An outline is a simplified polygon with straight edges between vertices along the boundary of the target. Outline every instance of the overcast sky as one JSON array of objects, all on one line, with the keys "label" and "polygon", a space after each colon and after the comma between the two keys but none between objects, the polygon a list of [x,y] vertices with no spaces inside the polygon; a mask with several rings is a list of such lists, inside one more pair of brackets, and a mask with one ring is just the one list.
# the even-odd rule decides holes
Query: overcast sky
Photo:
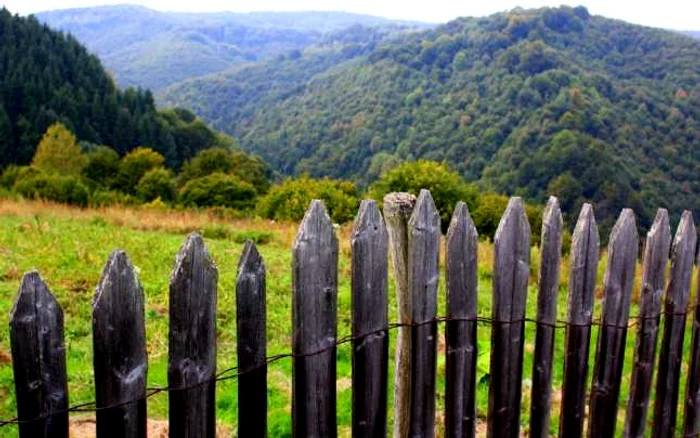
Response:
[{"label": "overcast sky", "polygon": [[582,4],[593,14],[616,18],[631,22],[650,26],[682,30],[700,30],[700,0],[584,0],[574,1],[560,0],[556,1],[538,0],[431,0],[425,1],[407,0],[267,0],[245,1],[199,0],[195,1],[173,0],[0,0],[11,11],[22,15],[47,10],[134,2],[155,9],[165,11],[204,12],[223,11],[246,12],[252,11],[333,10],[368,14],[392,18],[436,22],[445,22],[460,16],[482,16],[520,6],[525,8],[566,4],[574,6]]}]

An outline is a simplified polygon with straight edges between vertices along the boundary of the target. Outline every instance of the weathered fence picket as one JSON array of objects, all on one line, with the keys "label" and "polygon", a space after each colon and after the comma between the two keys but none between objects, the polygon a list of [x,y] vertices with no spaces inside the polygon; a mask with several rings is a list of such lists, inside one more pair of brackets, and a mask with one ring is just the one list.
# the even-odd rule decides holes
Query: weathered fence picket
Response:
[{"label": "weathered fence picket", "polygon": [[[391,193],[384,198],[384,219],[375,201],[363,201],[351,232],[351,336],[336,340],[339,248],[333,224],[321,200],[310,203],[292,247],[292,353],[266,357],[266,267],[254,243],[247,241],[240,259],[236,281],[236,322],[237,364],[224,372],[238,371],[238,437],[267,437],[267,362],[292,357],[292,437],[337,437],[336,350],[338,343],[352,342],[352,436],[378,438],[388,435],[389,333],[397,328],[394,382],[394,438],[436,436],[437,323],[445,321],[445,437],[476,437],[477,321],[491,324],[489,395],[486,433],[489,438],[519,438],[526,321],[536,323],[532,378],[529,437],[549,437],[554,363],[564,359],[559,437],[581,438],[587,416],[589,437],[611,437],[615,434],[633,284],[639,242],[633,211],[624,209],[610,234],[600,324],[593,317],[600,241],[592,207],[584,203],[574,231],[570,255],[564,357],[556,357],[555,342],[558,309],[563,223],[557,198],[549,198],[542,221],[536,321],[525,316],[530,270],[530,227],[521,198],[511,198],[495,234],[491,318],[478,317],[478,234],[465,203],[456,204],[445,241],[446,316],[437,317],[440,239],[440,217],[430,192],[422,190],[418,198],[406,193]],[[146,389],[147,369],[143,292],[133,265],[122,250],[111,253],[93,299],[93,334],[97,437],[146,438],[147,398],[161,391],[169,393],[169,437],[215,437],[216,381],[235,377],[216,373],[217,268],[198,233],[190,234],[178,254],[170,281],[170,332],[167,388]],[[668,213],[660,208],[646,238],[633,364],[623,437],[645,437],[649,402],[656,373],[652,437],[676,436],[677,410],[684,337],[697,240],[692,214],[684,211],[672,243]],[[9,322],[20,437],[69,437],[69,412],[62,310],[36,271],[24,275]],[[685,401],[684,436],[700,436],[700,298],[695,307]],[[388,253],[392,254],[399,324],[389,324]],[[588,413],[586,403],[592,325],[599,325]],[[658,332],[662,314],[664,327],[656,372]],[[670,252],[670,279],[664,282]]]},{"label": "weathered fence picket", "polygon": [[146,384],[148,363],[146,349],[144,315],[144,300],[143,291],[133,266],[124,251],[116,251],[111,254],[105,267],[93,301],[93,338],[95,389],[97,406],[96,419],[96,432],[97,438],[121,437],[126,438],[145,438],[147,421]]},{"label": "weathered fence picket", "polygon": [[478,235],[465,202],[459,202],[455,208],[447,234],[446,245],[446,273],[447,305],[446,341],[445,436],[451,438],[474,437],[476,424],[476,405],[477,325],[477,296],[478,274],[477,269]]},{"label": "weathered fence picket", "polygon": [[39,421],[20,423],[19,432],[21,438],[68,438],[68,397],[64,335],[63,313],[59,305],[37,272],[33,271],[24,275],[12,313],[10,323],[10,333],[15,382],[15,390],[18,409],[18,420],[23,421],[39,418]]},{"label": "weathered fence picket", "polygon": [[669,253],[671,237],[668,215],[666,209],[659,209],[651,228],[647,234],[643,264],[643,268],[636,342],[633,369],[625,423],[624,436],[634,438],[643,438],[647,420],[648,403],[651,390],[662,297],[665,284],[666,268]]},{"label": "weathered fence picket", "polygon": [[511,198],[500,222],[494,240],[494,253],[492,307],[492,323],[489,403],[487,437],[519,438],[524,338],[524,321],[529,273],[530,251],[530,228],[521,198]]},{"label": "weathered fence picket", "polygon": [[530,415],[530,437],[548,438],[551,398],[551,388],[555,333],[555,325],[557,318],[557,309],[560,274],[563,219],[557,198],[550,197],[543,215],[540,250],[541,256],[538,287],[537,319],[538,323],[537,327],[533,367],[531,404]]},{"label": "weathered fence picket", "polygon": [[678,226],[673,245],[670,279],[666,292],[664,330],[659,360],[655,400],[653,428],[653,437],[673,437],[675,433],[676,419],[675,412],[677,408],[679,389],[679,381],[683,351],[683,345],[686,322],[686,311],[690,293],[690,287],[694,262],[697,235],[692,216],[689,211],[685,211]]},{"label": "weathered fence picket", "polygon": [[177,389],[170,391],[169,402],[169,428],[170,438],[214,438],[216,433],[215,409],[216,337],[217,282],[218,272],[208,253],[201,237],[194,232],[187,239],[177,257],[170,284],[170,323],[169,348],[168,387]]},{"label": "weathered fence picket", "polygon": [[591,204],[583,204],[573,235],[569,266],[569,286],[567,300],[567,323],[565,337],[564,375],[563,379],[559,437],[578,438],[582,436],[584,423],[586,384],[588,372],[588,363],[595,290],[599,252],[599,235]]},{"label": "weathered fence picket", "polygon": [[263,438],[267,436],[267,379],[266,352],[266,276],[264,262],[253,241],[247,240],[238,267],[238,273],[236,283],[237,335],[237,351],[239,375],[238,382],[238,437]]},{"label": "weathered fence picket", "polygon": [[392,256],[394,277],[397,301],[398,322],[403,325],[398,328],[396,338],[394,384],[394,415],[393,438],[403,438],[409,435],[411,413],[410,362],[411,328],[407,325],[411,323],[412,317],[411,297],[408,290],[408,223],[416,202],[416,197],[411,194],[399,192],[386,195],[383,200],[384,207],[384,217],[389,235],[390,248]]},{"label": "weathered fence picket", "polygon": [[293,387],[292,404],[293,437],[323,437],[332,438],[337,436],[336,417],[336,346],[338,244],[332,223],[322,202],[317,200],[309,207],[300,226],[293,248],[292,276],[293,288],[293,341],[292,350],[295,356],[293,360]]},{"label": "weathered fence picket", "polygon": [[624,354],[630,303],[639,242],[634,213],[629,209],[624,209],[612,230],[609,241],[607,267],[604,283],[604,298],[602,308],[601,323],[598,334],[598,343],[591,390],[589,414],[589,436],[606,438],[614,436],[617,419],[617,409],[624,358]]},{"label": "weathered fence picket", "polygon": [[353,338],[352,353],[352,433],[354,438],[385,438],[387,433],[387,387],[389,340],[389,335],[386,329],[388,322],[388,234],[378,207],[374,201],[362,201],[352,232],[352,333]]}]

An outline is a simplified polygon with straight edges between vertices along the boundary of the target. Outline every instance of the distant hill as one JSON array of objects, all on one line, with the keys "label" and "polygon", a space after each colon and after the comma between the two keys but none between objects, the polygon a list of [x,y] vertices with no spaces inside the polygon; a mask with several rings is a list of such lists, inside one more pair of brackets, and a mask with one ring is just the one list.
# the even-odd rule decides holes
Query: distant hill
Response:
[{"label": "distant hill", "polygon": [[383,39],[377,44],[359,39],[353,44],[308,50],[298,59],[274,59],[179,84],[160,94],[162,103],[183,105],[241,140],[243,148],[260,154],[282,173],[353,178],[366,183],[400,160],[422,158],[446,162],[471,181],[477,181],[485,188],[544,201],[546,194],[558,194],[567,212],[575,212],[583,201],[594,201],[601,220],[609,224],[622,206],[634,207],[647,225],[656,207],[666,206],[676,213],[691,207],[700,218],[700,41],[679,34],[590,15],[584,7],[530,10],[518,9],[484,18],[462,18],[430,30]]},{"label": "distant hill", "polygon": [[700,38],[700,31],[684,31],[683,33],[692,37],[696,38]]},{"label": "distant hill", "polygon": [[51,11],[36,14],[37,18],[54,28],[71,33],[100,58],[120,86],[137,86],[157,90],[185,79],[225,70],[237,64],[271,58],[297,50],[301,50],[322,40],[326,34],[357,25],[401,29],[425,28],[427,24],[389,20],[377,17],[339,12],[283,12],[233,13],[181,13],[161,12],[134,5],[119,5]]},{"label": "distant hill", "polygon": [[186,110],[157,110],[150,91],[129,89],[120,92],[104,70],[99,60],[74,39],[39,23],[34,17],[25,18],[13,15],[2,7],[0,11],[0,169],[9,164],[28,164],[46,128],[56,122],[63,122],[82,141],[110,146],[122,154],[140,145],[153,147],[165,157],[169,165],[175,167],[201,150],[227,140],[215,132]]}]

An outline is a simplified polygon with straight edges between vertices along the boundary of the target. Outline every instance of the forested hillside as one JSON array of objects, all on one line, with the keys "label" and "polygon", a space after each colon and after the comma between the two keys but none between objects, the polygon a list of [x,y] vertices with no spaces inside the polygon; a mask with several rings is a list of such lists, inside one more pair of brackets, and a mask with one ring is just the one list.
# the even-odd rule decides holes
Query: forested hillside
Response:
[{"label": "forested hillside", "polygon": [[422,158],[447,162],[470,181],[478,181],[484,189],[519,194],[541,202],[547,194],[559,194],[566,211],[573,212],[584,201],[595,201],[597,215],[608,223],[623,205],[636,208],[647,225],[654,207],[667,206],[674,212],[691,207],[700,218],[700,147],[700,41],[680,34],[590,15],[584,7],[514,11],[484,18],[462,18],[428,31],[402,35],[375,45],[358,38],[353,45],[306,51],[299,59],[274,60],[181,84],[164,92],[163,102],[183,104],[219,128],[237,136],[245,149],[259,153],[283,173],[349,178],[369,182],[400,161]]},{"label": "forested hillside", "polygon": [[110,146],[122,155],[138,146],[150,146],[164,156],[168,165],[175,168],[202,149],[232,141],[209,129],[207,125],[186,110],[156,111],[152,94],[145,90],[118,90],[97,59],[73,38],[52,30],[32,17],[24,18],[11,15],[4,7],[0,12],[0,168],[10,164],[28,164],[42,136],[50,125],[59,121],[69,128],[81,141]]},{"label": "forested hillside", "polygon": [[339,12],[180,13],[162,12],[135,5],[117,5],[52,11],[37,14],[37,18],[54,28],[69,32],[86,45],[93,53],[97,54],[120,86],[138,86],[157,90],[185,79],[226,70],[234,65],[272,58],[302,49],[323,40],[326,34],[357,25],[380,27],[392,31],[428,26],[421,23],[394,21],[377,17]]}]

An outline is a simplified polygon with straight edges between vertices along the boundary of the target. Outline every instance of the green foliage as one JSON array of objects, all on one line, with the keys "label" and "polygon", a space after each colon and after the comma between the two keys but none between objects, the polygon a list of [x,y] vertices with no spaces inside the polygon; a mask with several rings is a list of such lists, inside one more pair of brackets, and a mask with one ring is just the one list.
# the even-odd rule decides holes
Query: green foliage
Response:
[{"label": "green foliage", "polygon": [[179,193],[179,202],[186,206],[199,206],[203,207],[212,206],[222,206],[237,209],[247,209],[253,207],[257,193],[254,188],[250,183],[243,181],[234,175],[228,175],[221,173],[214,173],[209,175],[191,180],[185,184]]},{"label": "green foliage", "polygon": [[250,155],[238,150],[231,150],[220,147],[215,147],[200,151],[195,157],[185,163],[179,178],[180,184],[184,184],[193,179],[199,178],[216,173],[223,173],[237,176],[243,181],[247,182],[253,185],[258,193],[264,193],[268,190],[269,186],[270,169],[260,158]]},{"label": "green foliage", "polygon": [[89,205],[93,207],[104,207],[116,205],[120,205],[125,206],[138,204],[140,200],[135,197],[118,191],[102,190],[96,190],[91,194],[89,201]]},{"label": "green foliage", "polygon": [[85,206],[88,204],[89,194],[88,189],[78,177],[73,175],[66,175],[37,173],[21,179],[17,180],[14,185],[13,190],[23,196],[30,198],[36,198],[80,206]]},{"label": "green foliage", "polygon": [[30,166],[23,166],[11,165],[6,167],[0,176],[0,186],[8,189],[12,189],[18,180],[25,179],[36,175],[42,173],[37,169]]},{"label": "green foliage", "polygon": [[104,188],[112,187],[116,184],[116,180],[120,167],[119,155],[112,149],[106,146],[98,146],[86,152],[87,162],[82,171],[82,175],[94,185]]},{"label": "green foliage", "polygon": [[163,168],[155,168],[146,172],[140,179],[136,187],[136,192],[140,199],[146,202],[150,202],[159,199],[165,202],[172,202],[175,198],[176,189],[172,173],[170,170]]},{"label": "green foliage", "polygon": [[446,165],[426,160],[419,160],[414,162],[408,162],[390,170],[371,186],[369,192],[371,197],[380,201],[388,192],[408,192],[417,196],[422,188],[430,191],[440,215],[443,231],[447,229],[455,206],[458,201],[464,201],[472,211],[478,204],[478,190],[475,186],[467,184],[460,175],[450,170]]},{"label": "green foliage", "polygon": [[76,175],[80,173],[87,163],[87,159],[83,154],[77,143],[76,138],[62,123],[56,123],[48,127],[37,148],[36,152],[32,160],[32,166],[43,172],[50,173],[55,173],[65,175]]},{"label": "green foliage", "polygon": [[232,236],[232,240],[236,243],[242,244],[249,240],[253,241],[257,245],[262,245],[267,244],[274,240],[276,236],[274,232],[262,231],[248,230],[244,231],[234,232]]},{"label": "green foliage", "polygon": [[642,227],[649,226],[654,209],[661,206],[678,213],[687,207],[700,214],[700,149],[696,145],[700,132],[700,45],[696,40],[673,32],[643,27],[590,15],[586,9],[564,7],[533,10],[518,9],[484,18],[461,18],[428,31],[397,35],[366,47],[363,54],[343,60],[342,49],[304,52],[298,59],[271,60],[216,76],[189,81],[166,91],[165,102],[184,103],[240,140],[242,149],[261,155],[275,170],[287,175],[307,173],[311,176],[350,179],[369,185],[382,171],[384,160],[410,161],[422,159],[448,163],[456,173],[490,191],[517,194],[536,203],[545,203],[550,188],[562,197],[562,205],[571,223],[583,201],[593,202],[601,225],[610,224],[623,207],[634,207]]},{"label": "green foliage", "polygon": [[319,199],[323,201],[332,220],[338,223],[344,223],[353,220],[359,206],[356,187],[352,182],[326,179],[312,179],[306,176],[295,179],[287,179],[279,185],[273,186],[267,194],[258,202],[258,211],[262,216],[270,219],[298,221],[302,219],[312,200]]},{"label": "green foliage", "polygon": [[139,147],[130,152],[122,158],[119,168],[119,173],[117,179],[117,187],[122,191],[129,194],[137,194],[137,186],[139,182],[150,170],[162,167],[164,163],[164,157],[157,152],[149,148],[143,147]]},{"label": "green foliage", "polygon": [[[478,231],[480,237],[493,240],[502,216],[505,211],[509,201],[508,197],[504,195],[492,193],[485,193],[479,199],[479,203],[477,208],[471,212],[472,219]],[[525,203],[525,211],[531,230],[531,243],[534,245],[539,245],[541,234],[543,207]]]}]

